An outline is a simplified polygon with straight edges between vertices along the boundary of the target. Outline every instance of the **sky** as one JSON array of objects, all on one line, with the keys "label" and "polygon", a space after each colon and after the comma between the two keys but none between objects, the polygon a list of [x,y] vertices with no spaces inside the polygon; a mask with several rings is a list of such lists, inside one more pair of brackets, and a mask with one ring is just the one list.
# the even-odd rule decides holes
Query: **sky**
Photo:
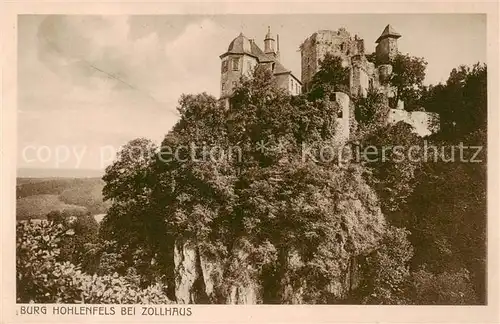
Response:
[{"label": "sky", "polygon": [[471,65],[477,62],[486,62],[486,16],[479,14],[359,14],[317,15],[229,15],[207,16],[184,15],[108,16],[20,15],[18,21],[18,168],[102,169],[109,163],[120,146],[135,138],[145,137],[159,143],[178,119],[176,108],[180,94],[206,92],[218,97],[220,89],[220,55],[226,51],[230,42],[241,32],[249,38],[254,38],[263,49],[263,40],[269,25],[273,34],[280,34],[281,63],[300,77],[300,44],[314,32],[324,29],[336,30],[342,27],[364,39],[367,54],[375,51],[375,41],[388,23],[403,36],[397,41],[400,52],[425,58],[428,63],[425,84],[434,84],[446,81],[452,69],[462,64]]}]

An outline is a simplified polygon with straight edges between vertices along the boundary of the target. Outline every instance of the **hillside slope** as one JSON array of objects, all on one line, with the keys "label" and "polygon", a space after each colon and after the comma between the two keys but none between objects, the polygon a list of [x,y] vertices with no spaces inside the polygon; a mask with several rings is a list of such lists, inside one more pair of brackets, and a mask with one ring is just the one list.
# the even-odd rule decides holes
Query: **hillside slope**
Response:
[{"label": "hillside slope", "polygon": [[25,219],[41,219],[45,218],[46,214],[55,210],[64,211],[80,215],[89,212],[92,214],[105,214],[110,204],[103,202],[102,189],[105,183],[99,178],[48,178],[44,179],[34,178],[18,178],[16,192],[17,201],[16,212],[16,217],[18,220]]}]

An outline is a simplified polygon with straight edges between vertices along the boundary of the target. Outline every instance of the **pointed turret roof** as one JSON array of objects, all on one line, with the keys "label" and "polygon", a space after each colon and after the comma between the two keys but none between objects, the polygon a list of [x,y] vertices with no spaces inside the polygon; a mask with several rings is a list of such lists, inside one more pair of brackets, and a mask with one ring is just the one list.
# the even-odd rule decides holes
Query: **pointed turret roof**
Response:
[{"label": "pointed turret roof", "polygon": [[379,43],[382,39],[390,37],[395,38],[397,38],[395,39],[402,37],[400,36],[402,35],[395,31],[395,30],[389,23],[385,28],[382,33],[376,41],[376,43]]},{"label": "pointed turret roof", "polygon": [[265,37],[265,40],[272,39],[270,40],[274,40],[273,36],[272,35],[270,30],[270,26],[268,26],[268,31]]}]

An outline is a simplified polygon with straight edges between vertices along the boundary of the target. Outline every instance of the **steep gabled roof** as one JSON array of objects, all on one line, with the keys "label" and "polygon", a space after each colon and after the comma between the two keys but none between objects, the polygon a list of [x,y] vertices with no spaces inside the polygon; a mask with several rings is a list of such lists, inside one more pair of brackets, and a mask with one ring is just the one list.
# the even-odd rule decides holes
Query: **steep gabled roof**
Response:
[{"label": "steep gabled roof", "polygon": [[279,61],[275,61],[274,72],[273,70],[274,74],[276,74],[291,73],[291,71],[285,68]]},{"label": "steep gabled roof", "polygon": [[376,41],[376,43],[378,43],[383,39],[389,37],[398,38],[402,35],[395,31],[395,30],[389,23],[385,28],[382,33]]},{"label": "steep gabled roof", "polygon": [[271,56],[265,54],[257,45],[254,41],[251,41],[251,51],[254,56],[258,58],[259,63],[273,62],[274,60],[274,58],[270,57]]},{"label": "steep gabled roof", "polygon": [[275,64],[273,73],[276,74],[291,73],[291,71],[285,68],[276,58],[271,55],[266,54],[254,43],[256,42],[251,42],[252,46],[252,54],[254,54],[258,59],[259,63],[267,63],[274,62]]}]

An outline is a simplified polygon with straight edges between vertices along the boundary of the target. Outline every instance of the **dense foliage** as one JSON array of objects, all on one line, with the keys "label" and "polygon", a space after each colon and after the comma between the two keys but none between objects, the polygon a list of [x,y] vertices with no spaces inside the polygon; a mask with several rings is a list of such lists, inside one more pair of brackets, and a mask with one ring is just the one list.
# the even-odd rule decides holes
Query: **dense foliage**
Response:
[{"label": "dense foliage", "polygon": [[160,285],[153,285],[144,289],[138,285],[137,280],[133,275],[125,276],[120,276],[116,273],[101,275],[83,273],[79,266],[65,260],[62,250],[69,239],[78,235],[73,226],[58,222],[42,220],[37,222],[33,221],[24,221],[17,224],[17,301],[21,303],[125,303],[129,304],[142,303],[169,303]]},{"label": "dense foliage", "polygon": [[408,111],[417,108],[416,103],[420,98],[424,80],[425,78],[425,71],[427,63],[424,58],[414,57],[407,54],[399,54],[392,60],[391,64],[393,67],[392,75],[389,82],[395,89],[396,94],[391,101],[391,107],[396,108],[398,104],[399,100],[405,101],[405,107]]},{"label": "dense foliage", "polygon": [[[386,157],[368,161],[352,159],[337,164],[335,148],[339,147],[335,129],[340,108],[332,94],[338,91],[348,93],[348,71],[337,57],[326,56],[308,94],[292,97],[277,87],[272,72],[258,67],[252,79],[243,79],[227,104],[207,94],[183,95],[179,101],[180,119],[158,147],[148,139],[135,139],[124,146],[104,177],[103,197],[112,204],[99,228],[91,216],[61,212],[48,213],[46,222],[18,224],[18,300],[24,302],[137,302],[160,303],[176,302],[188,256],[186,250],[193,251],[193,279],[189,288],[190,302],[207,303],[234,301],[235,295],[254,287],[259,303],[471,304],[485,302],[486,218],[486,155],[484,147],[477,163],[424,161],[425,150],[417,152],[415,161],[400,160],[396,147],[423,147],[425,143],[437,146],[464,143],[477,146],[486,145],[486,67],[461,68],[453,71],[446,85],[424,88],[425,62],[421,59],[401,55],[396,58],[392,83],[396,90],[396,98],[424,105],[443,116],[442,132],[425,139],[417,136],[410,125],[403,123],[387,125],[388,98],[371,88],[366,97],[353,97],[355,116],[359,126],[348,145],[379,148]],[[461,94],[452,107],[447,101]],[[477,117],[468,121],[469,114]]]},{"label": "dense foliage", "polygon": [[323,59],[319,61],[320,69],[314,76],[311,85],[311,89],[309,92],[308,96],[310,100],[314,100],[318,98],[326,98],[334,92],[338,91],[346,93],[350,93],[349,84],[350,73],[347,65],[343,63],[341,58],[330,53],[327,53]]}]

